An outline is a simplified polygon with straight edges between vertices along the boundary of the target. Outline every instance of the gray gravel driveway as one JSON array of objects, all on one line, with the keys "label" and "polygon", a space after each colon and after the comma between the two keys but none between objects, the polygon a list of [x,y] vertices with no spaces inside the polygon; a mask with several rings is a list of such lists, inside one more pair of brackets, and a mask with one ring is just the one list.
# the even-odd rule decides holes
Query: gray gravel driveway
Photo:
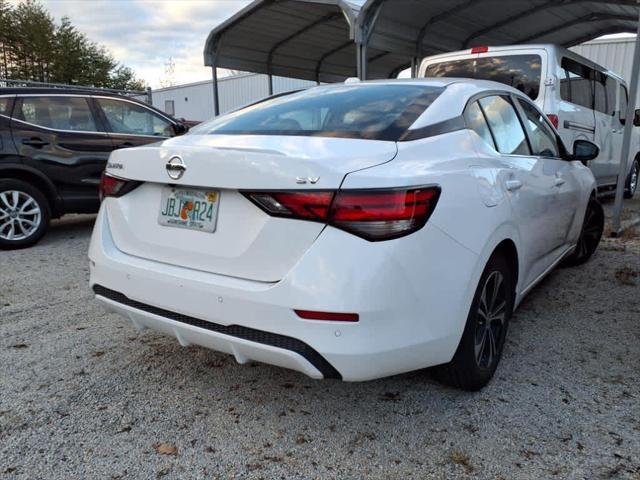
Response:
[{"label": "gray gravel driveway", "polygon": [[361,479],[450,478],[511,479],[583,478],[640,479],[640,240],[634,235],[605,243],[592,261],[581,267],[557,270],[530,294],[513,318],[504,357],[493,382],[480,393],[469,394],[440,386],[424,371],[358,384],[311,380],[295,372],[258,364],[238,366],[232,357],[197,347],[181,348],[176,340],[148,331],[140,333],[122,319],[97,307],[88,286],[87,250],[93,217],[72,217],[55,223],[50,234],[34,249],[0,253],[0,477],[28,479],[141,478]]}]

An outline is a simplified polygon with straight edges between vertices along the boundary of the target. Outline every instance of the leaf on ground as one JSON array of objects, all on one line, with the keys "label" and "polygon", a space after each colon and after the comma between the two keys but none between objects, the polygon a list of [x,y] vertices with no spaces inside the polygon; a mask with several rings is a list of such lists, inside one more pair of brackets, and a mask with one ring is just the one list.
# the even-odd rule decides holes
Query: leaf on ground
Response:
[{"label": "leaf on ground", "polygon": [[153,447],[157,453],[164,455],[175,455],[177,452],[177,448],[175,445],[168,443],[158,443],[153,446]]},{"label": "leaf on ground", "polygon": [[11,345],[11,348],[20,349],[28,348],[28,345],[23,343],[19,343],[17,344]]}]

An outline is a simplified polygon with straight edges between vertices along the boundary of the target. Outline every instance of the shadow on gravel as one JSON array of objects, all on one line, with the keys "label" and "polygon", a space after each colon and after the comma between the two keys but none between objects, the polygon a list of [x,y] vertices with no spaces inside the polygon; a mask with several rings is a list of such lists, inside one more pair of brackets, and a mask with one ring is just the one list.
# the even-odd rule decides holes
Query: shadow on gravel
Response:
[{"label": "shadow on gravel", "polygon": [[39,242],[39,246],[52,246],[62,240],[71,238],[72,239],[79,235],[87,236],[91,233],[96,217],[95,215],[70,215],[59,219],[53,220],[49,230],[42,240]]}]

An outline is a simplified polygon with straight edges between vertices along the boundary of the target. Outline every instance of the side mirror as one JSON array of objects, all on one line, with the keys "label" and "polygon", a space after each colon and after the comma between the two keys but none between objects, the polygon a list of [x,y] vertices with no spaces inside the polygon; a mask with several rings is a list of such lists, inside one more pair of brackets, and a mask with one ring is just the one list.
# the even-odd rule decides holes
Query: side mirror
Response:
[{"label": "side mirror", "polygon": [[633,122],[634,126],[640,126],[640,109],[636,109],[638,110],[635,110],[634,118]]},{"label": "side mirror", "polygon": [[178,123],[174,124],[174,131],[176,136],[179,136],[184,134],[188,132],[189,128],[188,126],[183,123]]},{"label": "side mirror", "polygon": [[599,154],[599,148],[596,144],[592,142],[587,140],[583,140],[579,139],[574,142],[572,160],[576,160],[580,161],[584,163],[588,161],[596,158]]}]

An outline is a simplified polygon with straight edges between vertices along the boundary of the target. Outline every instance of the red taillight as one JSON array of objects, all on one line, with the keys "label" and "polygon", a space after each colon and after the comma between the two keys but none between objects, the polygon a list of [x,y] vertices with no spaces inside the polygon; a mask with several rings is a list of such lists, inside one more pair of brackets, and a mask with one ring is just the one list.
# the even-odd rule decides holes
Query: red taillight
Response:
[{"label": "red taillight", "polygon": [[107,197],[119,197],[129,192],[139,185],[140,182],[126,180],[112,176],[105,172],[103,172],[101,177],[99,193],[101,200]]},{"label": "red taillight", "polygon": [[272,216],[294,218],[317,221],[326,221],[331,203],[334,195],[334,191],[312,191],[308,192],[291,191],[287,192],[255,192],[245,193],[247,197]]},{"label": "red taillight", "polygon": [[549,120],[556,129],[559,127],[559,121],[558,116],[553,114],[552,114],[547,115],[547,116]]},{"label": "red taillight", "polygon": [[301,310],[295,310],[295,313],[301,318],[311,320],[339,321],[348,322],[359,322],[359,315],[354,313],[346,313],[324,312]]},{"label": "red taillight", "polygon": [[489,51],[489,47],[487,46],[479,46],[471,48],[471,52],[472,54],[476,54],[485,53]]},{"label": "red taillight", "polygon": [[429,187],[389,189],[325,191],[291,192],[245,192],[246,196],[267,213],[274,216],[323,222],[371,241],[387,240],[407,235],[422,228],[435,208],[440,192],[440,187]]}]

